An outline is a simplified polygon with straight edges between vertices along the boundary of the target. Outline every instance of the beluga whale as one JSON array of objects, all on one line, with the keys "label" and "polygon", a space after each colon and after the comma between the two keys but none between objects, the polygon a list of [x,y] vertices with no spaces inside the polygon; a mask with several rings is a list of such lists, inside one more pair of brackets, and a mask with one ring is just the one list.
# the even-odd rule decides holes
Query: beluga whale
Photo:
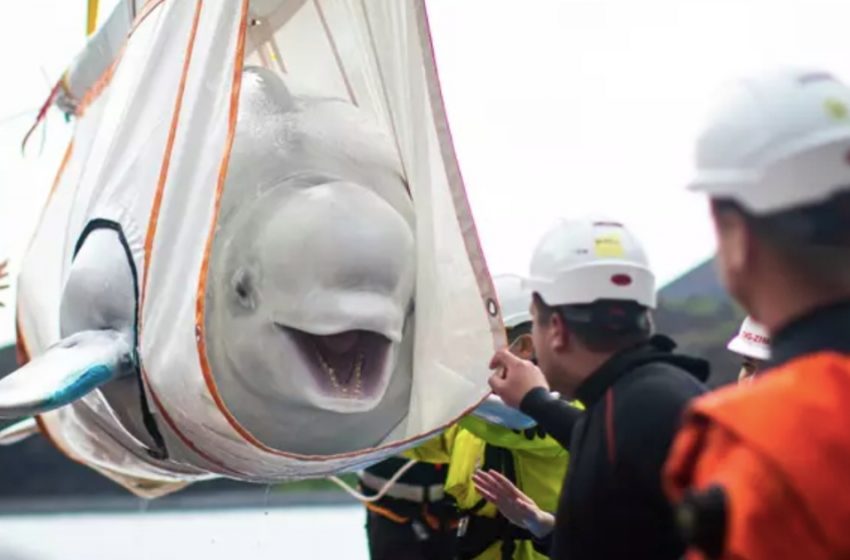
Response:
[{"label": "beluga whale", "polygon": [[88,466],[142,497],[158,497],[197,481],[221,476],[260,484],[327,476],[356,470],[422,442],[481,404],[487,395],[487,358],[504,339],[499,306],[479,243],[451,144],[423,2],[363,3],[367,9],[290,0],[240,1],[219,3],[151,2],[132,19],[112,16],[70,68],[55,104],[74,113],[75,129],[20,270],[16,311],[20,368],[0,380],[0,417],[17,421],[0,432],[0,444],[13,443],[39,431],[69,458]]},{"label": "beluga whale", "polygon": [[[210,262],[205,337],[212,376],[226,406],[241,425],[270,447],[303,455],[338,453],[375,446],[404,418],[410,397],[412,336],[414,320],[415,245],[413,208],[390,137],[350,103],[334,98],[293,97],[278,74],[261,67],[247,67],[243,72],[235,138]],[[98,386],[114,409],[137,391],[138,383],[125,382],[140,375],[132,347],[136,298],[133,275],[119,236],[114,229],[91,227],[80,237],[62,296],[60,318],[63,340],[0,383],[0,414],[18,416],[42,412],[70,402]]]},{"label": "beluga whale", "polygon": [[225,402],[239,422],[263,441],[278,448],[308,454],[347,451],[377,444],[402,418],[407,410],[411,383],[411,338],[414,321],[415,246],[413,209],[390,137],[343,100],[292,97],[279,77],[264,68],[248,68],[243,77],[239,118],[210,270],[207,298],[207,338],[217,342],[208,346],[213,375]]}]

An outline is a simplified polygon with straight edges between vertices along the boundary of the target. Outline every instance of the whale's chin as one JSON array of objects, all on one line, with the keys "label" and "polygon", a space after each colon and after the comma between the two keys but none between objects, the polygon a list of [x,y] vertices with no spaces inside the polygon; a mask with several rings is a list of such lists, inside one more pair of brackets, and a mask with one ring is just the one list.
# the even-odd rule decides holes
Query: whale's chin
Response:
[{"label": "whale's chin", "polygon": [[366,412],[376,407],[383,397],[389,383],[391,374],[393,342],[383,335],[368,331],[355,330],[325,335],[318,335],[275,323],[275,327],[294,344],[299,354],[298,359],[306,375],[302,382],[306,385],[308,398],[314,406],[330,411],[342,413]]}]

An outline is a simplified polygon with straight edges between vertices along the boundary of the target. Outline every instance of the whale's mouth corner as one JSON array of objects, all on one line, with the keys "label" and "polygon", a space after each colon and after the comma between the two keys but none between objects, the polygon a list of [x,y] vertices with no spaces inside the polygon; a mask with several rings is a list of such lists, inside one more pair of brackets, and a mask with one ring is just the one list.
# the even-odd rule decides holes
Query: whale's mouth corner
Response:
[{"label": "whale's mouth corner", "polygon": [[352,330],[326,335],[318,335],[276,323],[276,327],[294,342],[310,374],[310,379],[321,396],[328,401],[328,406],[341,411],[365,410],[377,404],[386,388],[389,374],[389,361],[392,341],[379,333],[362,330]]}]

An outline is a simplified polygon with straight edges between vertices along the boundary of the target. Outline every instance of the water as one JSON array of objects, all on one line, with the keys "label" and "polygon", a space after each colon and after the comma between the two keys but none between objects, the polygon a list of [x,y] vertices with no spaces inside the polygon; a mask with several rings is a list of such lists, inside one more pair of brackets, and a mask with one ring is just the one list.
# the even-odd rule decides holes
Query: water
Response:
[{"label": "water", "polygon": [[0,560],[195,560],[246,560],[325,559],[366,560],[368,556],[364,527],[365,514],[362,506],[311,507],[212,511],[153,512],[0,516]]}]

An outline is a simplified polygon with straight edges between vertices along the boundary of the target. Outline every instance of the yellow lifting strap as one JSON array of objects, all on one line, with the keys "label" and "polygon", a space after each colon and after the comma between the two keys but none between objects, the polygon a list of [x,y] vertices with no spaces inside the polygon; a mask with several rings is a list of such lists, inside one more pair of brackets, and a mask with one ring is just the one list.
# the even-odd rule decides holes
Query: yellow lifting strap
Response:
[{"label": "yellow lifting strap", "polygon": [[86,31],[86,37],[91,36],[94,32],[96,28],[98,15],[98,10],[99,0],[88,0],[87,22]]}]

